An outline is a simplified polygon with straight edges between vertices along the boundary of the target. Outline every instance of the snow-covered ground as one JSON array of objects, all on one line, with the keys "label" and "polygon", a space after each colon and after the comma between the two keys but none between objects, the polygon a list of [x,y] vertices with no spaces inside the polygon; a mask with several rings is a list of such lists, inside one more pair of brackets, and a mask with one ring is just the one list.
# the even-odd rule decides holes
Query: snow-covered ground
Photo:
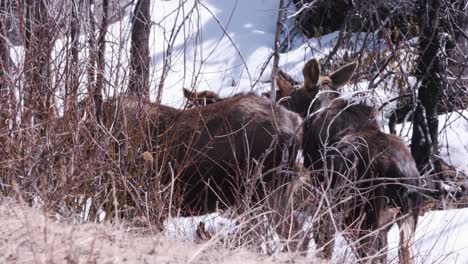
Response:
[{"label": "snow-covered ground", "polygon": [[[458,210],[450,210],[429,212],[424,216],[420,218],[416,233],[416,241],[417,263],[468,263],[468,209],[460,209]],[[395,226],[389,234],[389,245],[391,248],[390,255],[396,259],[397,255],[398,232]],[[396,264],[396,261],[391,262]]]},{"label": "snow-covered ground", "polygon": [[439,138],[439,142],[441,146],[441,155],[445,160],[459,169],[468,172],[468,110],[458,112],[454,112],[439,116],[439,125],[440,131]]},{"label": "snow-covered ground", "polygon": [[[431,263],[468,263],[468,209],[453,209],[442,211],[432,211],[419,218],[419,223],[417,227],[415,244],[416,252],[416,263],[426,264]],[[226,236],[235,229],[235,224],[231,221],[216,214],[211,214],[206,216],[186,218],[176,218],[167,221],[165,225],[165,235],[171,238],[182,239],[190,241],[195,240],[195,233],[196,227],[200,221],[205,222],[207,231],[215,236]],[[339,234],[336,239],[333,261],[335,263],[353,263],[354,257],[351,249],[343,237]],[[395,224],[389,232],[388,243],[389,243],[388,258],[388,263],[398,263],[398,249],[399,233],[398,228]],[[308,255],[313,258],[315,246],[313,240],[310,246]]]}]

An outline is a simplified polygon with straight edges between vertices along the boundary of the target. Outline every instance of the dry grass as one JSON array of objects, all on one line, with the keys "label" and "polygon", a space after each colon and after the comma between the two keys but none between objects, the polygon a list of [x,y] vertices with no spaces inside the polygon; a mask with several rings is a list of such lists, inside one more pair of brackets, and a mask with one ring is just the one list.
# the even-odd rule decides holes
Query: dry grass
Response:
[{"label": "dry grass", "polygon": [[150,235],[139,232],[131,232],[120,226],[93,223],[78,225],[54,222],[38,209],[33,209],[8,200],[0,200],[0,263],[244,263],[304,263],[312,261],[296,255],[286,254],[281,254],[274,256],[262,256],[244,249],[237,249],[233,251],[222,248],[212,241],[199,244],[170,240],[160,235]]}]

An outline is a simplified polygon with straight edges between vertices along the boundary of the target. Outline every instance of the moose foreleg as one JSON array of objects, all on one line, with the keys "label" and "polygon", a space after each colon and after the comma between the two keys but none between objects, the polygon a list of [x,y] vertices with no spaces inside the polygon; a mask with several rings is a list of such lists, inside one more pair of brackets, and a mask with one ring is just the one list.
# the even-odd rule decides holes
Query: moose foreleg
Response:
[{"label": "moose foreleg", "polygon": [[399,253],[399,263],[404,264],[414,264],[415,262],[414,248],[415,240],[415,221],[412,216],[408,216],[398,221],[399,230],[400,230]]}]

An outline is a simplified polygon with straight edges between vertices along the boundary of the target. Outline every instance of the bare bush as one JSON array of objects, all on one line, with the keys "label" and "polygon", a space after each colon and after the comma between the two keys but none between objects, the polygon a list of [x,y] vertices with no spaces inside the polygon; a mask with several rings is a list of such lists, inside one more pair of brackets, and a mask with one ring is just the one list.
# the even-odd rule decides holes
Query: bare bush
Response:
[{"label": "bare bush", "polygon": [[50,221],[44,213],[39,210],[30,208],[2,199],[0,207],[0,214],[2,241],[0,245],[0,262],[28,263],[33,262],[62,262],[81,263],[94,262],[98,263],[113,262],[139,263],[144,262],[185,263],[189,262],[204,263],[289,263],[293,260],[297,263],[307,263],[311,260],[292,254],[281,254],[274,256],[261,256],[252,252],[246,247],[229,250],[222,248],[212,241],[197,245],[178,240],[171,240],[154,233],[145,233],[135,230],[127,232],[125,223],[119,225],[97,224],[90,223],[82,225],[73,225],[65,222],[59,223]]}]

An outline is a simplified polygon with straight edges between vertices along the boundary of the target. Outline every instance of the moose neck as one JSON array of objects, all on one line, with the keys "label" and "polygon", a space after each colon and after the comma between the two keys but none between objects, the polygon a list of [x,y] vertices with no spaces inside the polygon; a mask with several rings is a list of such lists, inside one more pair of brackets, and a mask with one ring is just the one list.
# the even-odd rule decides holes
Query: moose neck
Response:
[{"label": "moose neck", "polygon": [[288,109],[294,112],[298,113],[304,118],[309,114],[319,109],[319,108],[326,107],[333,100],[339,97],[339,93],[335,91],[331,91],[323,93],[318,96],[318,90],[310,92],[304,89],[298,89],[291,93],[288,99],[284,100],[281,104]]},{"label": "moose neck", "polygon": [[318,115],[315,119],[317,120],[317,124],[332,124],[332,126],[336,128],[335,131],[340,134],[347,130],[347,133],[365,130],[379,130],[378,122],[376,117],[376,113],[374,108],[363,103],[352,102],[345,99],[341,98],[331,101],[328,105],[324,113]]},{"label": "moose neck", "polygon": [[280,104],[288,109],[301,115],[301,117],[305,118],[307,116],[309,109],[313,111],[319,107],[315,102],[313,106],[310,106],[317,94],[317,92],[311,93],[306,92],[304,89],[297,89],[299,90],[294,90],[287,99],[283,100]]}]

